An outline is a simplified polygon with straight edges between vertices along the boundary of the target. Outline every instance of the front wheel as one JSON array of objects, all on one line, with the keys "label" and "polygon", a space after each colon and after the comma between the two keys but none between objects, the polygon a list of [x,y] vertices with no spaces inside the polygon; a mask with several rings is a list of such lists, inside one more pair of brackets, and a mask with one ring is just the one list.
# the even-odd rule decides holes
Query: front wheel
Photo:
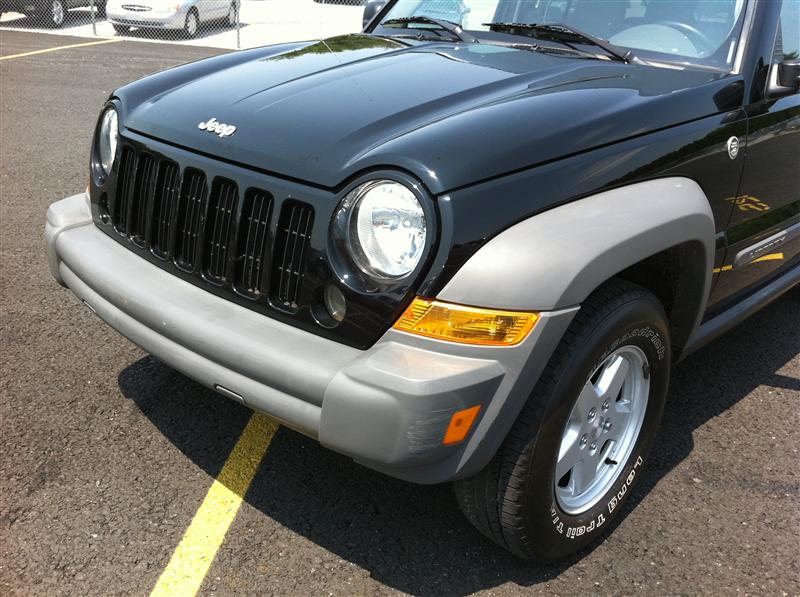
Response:
[{"label": "front wheel", "polygon": [[619,516],[635,482],[640,478],[660,421],[667,392],[671,355],[667,318],[659,301],[645,289],[622,280],[613,280],[593,293],[580,308],[506,439],[490,464],[475,476],[455,483],[458,502],[468,519],[488,537],[526,560],[549,561],[573,554],[600,537],[611,525],[611,520]]},{"label": "front wheel", "polygon": [[47,4],[46,13],[43,15],[47,25],[52,28],[62,28],[65,22],[67,10],[63,0],[53,0]]},{"label": "front wheel", "polygon": [[185,37],[188,39],[191,39],[195,38],[199,29],[199,19],[196,10],[192,9],[187,13],[185,21],[183,32]]}]

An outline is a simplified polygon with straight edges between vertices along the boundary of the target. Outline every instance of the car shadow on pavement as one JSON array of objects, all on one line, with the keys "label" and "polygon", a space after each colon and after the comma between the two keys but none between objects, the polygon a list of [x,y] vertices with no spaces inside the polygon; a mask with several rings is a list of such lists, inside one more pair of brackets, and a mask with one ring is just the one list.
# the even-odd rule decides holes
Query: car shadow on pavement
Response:
[{"label": "car shadow on pavement", "polygon": [[[277,433],[245,500],[271,519],[342,558],[368,571],[372,578],[392,588],[419,595],[469,593],[511,582],[527,587],[548,580],[579,561],[586,553],[554,566],[533,566],[517,559],[479,535],[459,513],[450,485],[416,486],[370,471],[290,430],[282,428]],[[800,329],[800,293],[795,290],[676,367],[662,425],[647,471],[625,507],[633,510],[646,494],[693,450],[693,431],[735,404],[761,384],[795,391],[800,390],[800,381],[777,372],[799,353],[795,330]],[[250,411],[222,398],[148,357],[126,368],[119,376],[120,388],[176,447],[213,477],[219,472],[230,450],[229,442],[222,445],[214,438],[233,436],[245,425]]]}]

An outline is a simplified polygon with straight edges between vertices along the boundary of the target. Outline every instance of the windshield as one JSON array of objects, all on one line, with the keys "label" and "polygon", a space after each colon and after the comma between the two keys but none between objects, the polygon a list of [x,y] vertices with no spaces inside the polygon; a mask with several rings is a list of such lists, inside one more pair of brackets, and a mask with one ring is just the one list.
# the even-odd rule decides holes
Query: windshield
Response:
[{"label": "windshield", "polygon": [[[489,23],[559,24],[574,28],[617,46],[632,50],[636,56],[646,61],[701,66],[731,70],[743,23],[745,0],[398,0],[381,21],[423,16],[454,22],[482,40],[489,41],[510,34],[490,31]],[[514,37],[537,38],[536,30],[514,30]],[[387,35],[399,34],[398,28],[378,26],[376,32]],[[429,29],[432,25],[419,22],[405,27],[416,29]]]}]

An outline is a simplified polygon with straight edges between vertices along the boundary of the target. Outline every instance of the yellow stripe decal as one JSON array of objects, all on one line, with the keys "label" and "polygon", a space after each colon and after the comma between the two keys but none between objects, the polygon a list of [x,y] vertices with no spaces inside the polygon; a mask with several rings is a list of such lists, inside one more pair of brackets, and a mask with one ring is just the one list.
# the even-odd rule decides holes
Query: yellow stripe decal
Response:
[{"label": "yellow stripe decal", "polygon": [[91,46],[118,42],[124,40],[117,38],[112,39],[106,39],[98,41],[59,46],[45,49],[22,53],[5,56],[0,56],[0,61],[48,53],[67,49]]},{"label": "yellow stripe decal", "polygon": [[278,426],[276,422],[262,414],[254,413],[250,419],[217,478],[213,484],[153,590],[151,596],[174,596],[189,597],[197,593],[237,513]]},{"label": "yellow stripe decal", "polygon": [[775,253],[771,254],[765,255],[754,260],[752,263],[756,263],[768,261],[780,260],[784,260],[784,253]]},{"label": "yellow stripe decal", "polygon": [[[757,263],[777,260],[781,260],[785,259],[784,253],[775,253],[762,256],[745,265],[749,265]],[[734,266],[730,265],[726,265],[721,267],[713,269],[713,273],[718,273],[732,270]]]}]

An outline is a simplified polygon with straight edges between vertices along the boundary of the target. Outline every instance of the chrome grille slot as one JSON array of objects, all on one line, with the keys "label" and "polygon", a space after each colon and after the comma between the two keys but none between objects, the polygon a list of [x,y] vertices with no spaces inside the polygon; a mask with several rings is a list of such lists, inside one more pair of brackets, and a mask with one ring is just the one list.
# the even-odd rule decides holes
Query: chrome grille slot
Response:
[{"label": "chrome grille slot", "polygon": [[127,147],[123,150],[120,160],[119,170],[117,180],[116,199],[113,205],[112,221],[115,230],[121,234],[127,234],[129,217],[130,213],[129,211],[131,200],[134,190],[134,186],[136,175],[136,155],[133,149]]},{"label": "chrome grille slot", "polygon": [[290,200],[284,203],[280,216],[274,254],[271,289],[271,296],[273,303],[285,309],[295,311],[298,307],[304,272],[304,260],[310,237],[314,216],[314,209],[309,205],[298,201]]},{"label": "chrome grille slot", "polygon": [[272,204],[272,196],[267,192],[252,188],[245,196],[239,227],[239,238],[237,254],[237,265],[235,282],[238,289],[253,297],[260,296],[265,285],[263,280],[267,262],[268,238],[270,215]]},{"label": "chrome grille slot", "polygon": [[198,170],[187,169],[184,174],[179,200],[175,234],[175,261],[178,266],[188,271],[194,271],[197,259],[198,239],[201,227],[203,206],[207,192],[206,176]]},{"label": "chrome grille slot", "polygon": [[172,228],[173,209],[176,203],[179,187],[179,171],[177,165],[171,162],[162,162],[159,172],[153,196],[153,205],[152,210],[153,218],[151,234],[151,246],[154,254],[164,259],[169,256],[170,236]]},{"label": "chrome grille slot", "polygon": [[227,279],[229,246],[231,238],[232,225],[238,199],[238,190],[236,184],[228,180],[219,179],[214,182],[209,200],[204,239],[204,270],[209,277],[223,284]]},{"label": "chrome grille slot", "polygon": [[132,240],[140,246],[144,246],[147,229],[147,214],[155,187],[157,175],[157,163],[153,157],[143,153],[138,159],[136,178],[134,186],[134,191],[130,199],[130,209],[129,234]]}]

